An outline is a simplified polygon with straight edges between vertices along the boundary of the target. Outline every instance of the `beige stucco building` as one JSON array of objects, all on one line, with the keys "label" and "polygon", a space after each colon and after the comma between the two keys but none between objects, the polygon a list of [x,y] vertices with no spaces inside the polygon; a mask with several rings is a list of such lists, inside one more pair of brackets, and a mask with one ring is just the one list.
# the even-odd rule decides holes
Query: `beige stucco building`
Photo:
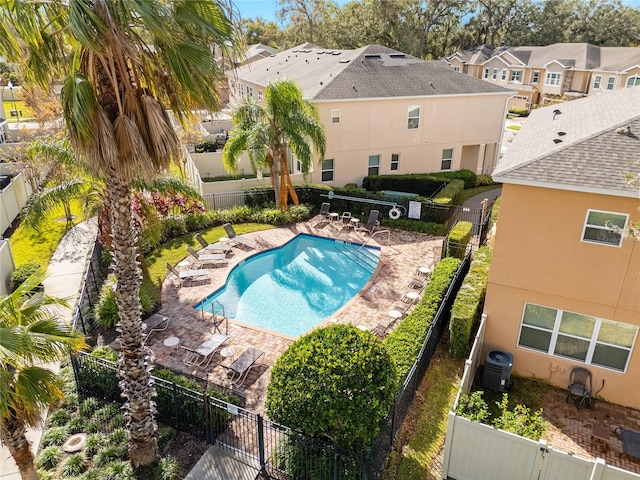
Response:
[{"label": "beige stucco building", "polygon": [[614,91],[633,86],[640,85],[640,47],[601,47],[585,43],[558,43],[544,46],[496,47],[481,45],[472,49],[454,53],[446,59],[452,69],[509,89],[516,93],[510,102],[510,106],[529,107],[533,104],[546,104],[549,100],[572,99],[595,94]]},{"label": "beige stucco building", "polygon": [[494,179],[504,183],[484,312],[488,319],[483,349],[507,351],[514,355],[514,371],[520,375],[540,377],[566,389],[572,367],[581,366],[590,370],[593,377],[593,392],[615,403],[640,409],[640,349],[638,345],[638,332],[640,325],[640,241],[610,228],[613,224],[623,229],[640,221],[640,186],[627,183],[625,174],[640,175],[640,89],[623,89],[616,92],[534,110],[494,172]]},{"label": "beige stucco building", "polygon": [[[318,107],[325,130],[327,145],[325,159],[314,166],[309,182],[341,186],[350,183],[360,184],[366,175],[429,172],[467,168],[477,173],[490,173],[496,165],[503,128],[507,99],[512,93],[506,89],[455,72],[434,62],[427,62],[379,45],[371,45],[355,50],[328,50],[309,44],[284,51],[239,68],[230,82],[235,97],[250,96],[260,101],[269,82],[279,78],[292,78]],[[291,173],[297,173],[299,168],[294,158],[291,163]]]}]

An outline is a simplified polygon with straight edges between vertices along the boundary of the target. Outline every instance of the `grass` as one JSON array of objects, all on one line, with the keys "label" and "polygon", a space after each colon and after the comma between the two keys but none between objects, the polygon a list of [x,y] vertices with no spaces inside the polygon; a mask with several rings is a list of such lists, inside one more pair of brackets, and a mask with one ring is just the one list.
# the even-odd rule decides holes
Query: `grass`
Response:
[{"label": "grass", "polygon": [[[187,257],[186,247],[190,246],[197,250],[201,248],[194,236],[195,231],[187,234],[177,237],[161,245],[153,250],[153,252],[145,256],[146,269],[143,279],[142,286],[150,295],[150,297],[155,303],[160,304],[160,292],[163,281],[167,273],[166,263],[174,265]],[[234,224],[234,229],[238,235],[267,229],[274,228],[271,224]],[[210,243],[214,243],[227,234],[221,225],[202,231],[201,233],[204,239]]]},{"label": "grass", "polygon": [[515,131],[519,131],[521,128],[521,126],[517,125],[510,125],[505,128]]},{"label": "grass", "polygon": [[9,123],[18,123],[18,117],[12,117],[10,113],[12,110],[16,110],[23,113],[19,116],[19,121],[26,121],[30,119],[32,115],[31,109],[24,101],[20,100],[12,101],[13,100],[3,101],[5,111],[7,115],[7,119]]},{"label": "grass", "polygon": [[381,477],[385,480],[407,480],[433,478],[438,478],[440,468],[438,456],[445,439],[448,413],[455,400],[464,366],[464,360],[454,360],[448,353],[448,344],[443,337],[417,392],[413,403],[389,459],[388,465]]},{"label": "grass", "polygon": [[[39,231],[35,231],[28,229],[21,225],[14,231],[9,240],[16,268],[26,263],[36,263],[46,268],[59,243],[67,232],[67,227],[62,206],[52,212],[43,223]],[[78,204],[74,202],[71,206],[72,215],[78,216],[80,209]]]},{"label": "grass", "polygon": [[456,195],[455,201],[456,205],[461,205],[470,198],[476,195],[499,188],[501,185],[495,184],[493,185],[487,185],[479,187],[468,189],[463,190],[463,191]]}]

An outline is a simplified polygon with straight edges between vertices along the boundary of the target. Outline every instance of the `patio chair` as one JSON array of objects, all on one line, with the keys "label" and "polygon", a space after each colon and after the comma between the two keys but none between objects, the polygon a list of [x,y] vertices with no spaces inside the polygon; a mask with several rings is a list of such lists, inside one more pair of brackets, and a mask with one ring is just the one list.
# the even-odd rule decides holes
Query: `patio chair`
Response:
[{"label": "patio chair", "polygon": [[319,214],[313,217],[314,218],[310,221],[315,221],[315,225],[313,226],[317,227],[321,222],[329,221],[330,207],[330,203],[328,202],[323,202],[321,206]]},{"label": "patio chair", "polygon": [[186,246],[187,250],[189,254],[195,258],[196,262],[201,268],[206,265],[210,265],[214,268],[226,266],[227,264],[226,260],[226,256],[224,253],[204,254],[200,254],[194,250],[190,246]]},{"label": "patio chair", "polygon": [[581,367],[575,367],[571,370],[567,395],[566,399],[567,403],[571,397],[573,399],[578,409],[585,404],[591,408],[593,407],[592,386],[592,374],[588,369]]},{"label": "patio chair", "polygon": [[242,355],[235,360],[228,366],[223,365],[229,377],[229,380],[232,385],[239,386],[244,382],[251,368],[263,365],[257,361],[264,356],[264,351],[251,347],[243,351]]},{"label": "patio chair", "polygon": [[169,318],[156,313],[152,315],[143,322],[143,332],[146,332],[143,343],[146,343],[151,335],[155,332],[166,330],[168,326],[169,322]]},{"label": "patio chair", "polygon": [[351,222],[352,215],[351,212],[345,211],[347,212],[343,212],[341,216],[341,220],[342,228],[349,228],[353,226]]},{"label": "patio chair", "polygon": [[378,220],[379,214],[379,210],[371,210],[368,219],[366,223],[358,226],[357,229],[359,231],[365,231],[371,235],[380,224]]},{"label": "patio chair", "polygon": [[196,349],[192,349],[184,346],[181,347],[185,350],[185,355],[183,361],[185,365],[205,368],[209,365],[216,352],[229,340],[230,336],[217,333],[212,335],[209,339],[201,344]]},{"label": "patio chair", "polygon": [[622,440],[623,452],[622,453],[634,458],[640,459],[640,432],[636,432],[631,430],[628,430],[622,427],[619,427],[621,439]]},{"label": "patio chair", "polygon": [[241,245],[249,249],[254,249],[255,245],[249,240],[244,237],[244,235],[237,235],[231,223],[225,223],[223,226],[228,238],[233,244],[237,245]]},{"label": "patio chair", "polygon": [[428,280],[428,277],[422,276],[415,276],[410,279],[408,283],[408,287],[415,290],[422,291],[425,287]]},{"label": "patio chair", "polygon": [[201,269],[181,271],[178,270],[174,267],[167,263],[166,265],[169,272],[175,275],[179,279],[180,283],[180,287],[185,286],[190,286],[201,285],[212,282],[210,278],[209,278],[207,270]]},{"label": "patio chair", "polygon": [[204,249],[211,252],[215,252],[227,254],[231,251],[231,246],[223,243],[224,242],[217,242],[213,244],[209,244],[199,233],[195,233],[194,237],[202,247]]}]

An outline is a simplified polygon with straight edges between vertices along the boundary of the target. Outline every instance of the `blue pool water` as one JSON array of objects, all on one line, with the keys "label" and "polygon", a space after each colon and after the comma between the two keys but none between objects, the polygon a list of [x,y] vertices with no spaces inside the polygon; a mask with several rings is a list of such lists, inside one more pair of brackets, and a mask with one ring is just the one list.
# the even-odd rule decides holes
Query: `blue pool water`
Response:
[{"label": "blue pool water", "polygon": [[222,305],[226,316],[252,325],[294,337],[301,335],[330,316],[344,305],[360,291],[370,279],[379,259],[380,251],[377,247],[366,247],[355,254],[361,245],[304,234],[300,234],[281,247],[255,255],[233,268],[225,285],[193,307],[210,312],[214,299],[219,311],[218,304]]}]

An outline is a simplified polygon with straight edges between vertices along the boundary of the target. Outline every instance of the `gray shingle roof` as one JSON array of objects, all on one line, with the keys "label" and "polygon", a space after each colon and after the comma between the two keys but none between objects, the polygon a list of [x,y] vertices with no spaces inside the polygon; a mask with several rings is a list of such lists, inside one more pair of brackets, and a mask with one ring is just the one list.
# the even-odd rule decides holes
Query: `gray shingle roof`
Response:
[{"label": "gray shingle roof", "polygon": [[276,78],[289,78],[295,80],[308,98],[319,100],[403,97],[466,94],[511,94],[508,90],[501,87],[454,71],[438,62],[428,62],[380,45],[370,45],[354,50],[338,50],[324,49],[313,46],[299,46],[238,69],[238,79],[264,86]]},{"label": "gray shingle roof", "polygon": [[630,88],[622,90],[576,100],[535,110],[524,123],[509,149],[499,161],[493,175],[494,179],[500,182],[539,185],[583,191],[596,191],[636,197],[640,196],[637,186],[627,184],[624,175],[630,172],[640,172],[640,88]]}]

